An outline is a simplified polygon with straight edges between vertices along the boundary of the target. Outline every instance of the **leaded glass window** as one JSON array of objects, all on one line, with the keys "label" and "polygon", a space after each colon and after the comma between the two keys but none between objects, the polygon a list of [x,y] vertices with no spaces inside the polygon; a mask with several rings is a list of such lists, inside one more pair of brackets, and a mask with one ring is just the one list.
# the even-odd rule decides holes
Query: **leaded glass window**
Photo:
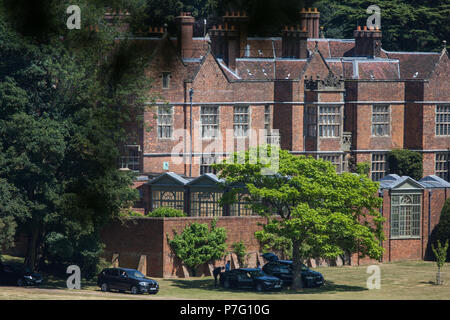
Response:
[{"label": "leaded glass window", "polygon": [[421,194],[405,194],[403,195],[392,195],[391,202],[391,238],[415,238],[420,237],[420,227],[421,205]]},{"label": "leaded glass window", "polygon": [[446,136],[450,135],[450,105],[442,105],[436,107],[436,135],[442,136]]},{"label": "leaded glass window", "polygon": [[172,138],[173,126],[173,107],[169,106],[159,106],[158,109],[158,115],[157,119],[158,127],[158,137],[161,139],[168,139]]},{"label": "leaded glass window", "polygon": [[153,190],[152,193],[152,210],[161,207],[167,207],[177,209],[184,211],[184,191],[163,191]]},{"label": "leaded glass window", "polygon": [[239,105],[238,106],[234,106],[234,136],[239,137],[244,137],[248,135],[249,123],[249,106],[245,106]]},{"label": "leaded glass window", "polygon": [[373,105],[372,110],[372,136],[390,136],[390,105]]},{"label": "leaded glass window", "polygon": [[223,207],[219,203],[222,196],[222,192],[211,192],[204,191],[200,192],[191,192],[191,216],[208,217],[214,217],[223,215]]},{"label": "leaded glass window", "polygon": [[219,133],[219,107],[217,106],[206,106],[201,108],[201,117],[202,133],[202,137],[205,138],[213,138],[218,137]]},{"label": "leaded glass window", "polygon": [[340,135],[341,115],[339,106],[320,106],[319,109],[319,123],[318,121],[319,129],[319,137],[339,137]]}]

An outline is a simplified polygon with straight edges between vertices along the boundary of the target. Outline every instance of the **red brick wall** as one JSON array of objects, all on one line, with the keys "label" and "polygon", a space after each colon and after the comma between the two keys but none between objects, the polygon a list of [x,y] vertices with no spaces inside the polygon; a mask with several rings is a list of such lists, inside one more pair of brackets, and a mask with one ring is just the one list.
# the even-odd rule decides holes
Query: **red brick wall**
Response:
[{"label": "red brick wall", "polygon": [[[212,218],[187,217],[185,218],[142,218],[132,219],[122,223],[117,221],[108,225],[101,234],[101,239],[106,244],[104,256],[107,261],[111,261],[113,254],[118,252],[119,256],[119,265],[123,267],[137,268],[139,261],[140,255],[147,255],[147,275],[157,277],[181,277],[183,274],[181,263],[173,254],[168,243],[167,235],[173,239],[173,229],[180,233],[188,225],[194,222],[211,224]],[[263,228],[257,223],[265,223],[267,219],[257,216],[251,216],[249,217],[222,217],[218,218],[217,227],[225,227],[227,231],[227,242],[229,250],[234,242],[243,241],[246,247],[248,252],[260,251],[259,245],[254,236],[254,232]]]}]

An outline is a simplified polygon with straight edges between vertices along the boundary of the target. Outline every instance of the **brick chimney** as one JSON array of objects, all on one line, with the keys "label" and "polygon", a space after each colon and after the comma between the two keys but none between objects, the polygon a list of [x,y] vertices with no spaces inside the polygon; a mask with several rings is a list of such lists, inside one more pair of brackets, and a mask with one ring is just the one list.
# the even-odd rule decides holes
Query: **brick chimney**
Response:
[{"label": "brick chimney", "polygon": [[300,30],[300,26],[292,27],[285,26],[284,30],[282,32],[282,56],[285,58],[306,59],[308,55],[307,44],[308,33],[306,28]]},{"label": "brick chimney", "polygon": [[380,57],[381,51],[381,44],[382,34],[381,30],[372,28],[368,30],[366,25],[362,30],[359,25],[354,32],[355,44],[354,52],[354,56]]},{"label": "brick chimney", "polygon": [[308,33],[308,38],[319,38],[320,36],[320,22],[319,24],[320,18],[320,12],[315,7],[314,9],[308,8],[308,10],[307,11],[304,7],[300,12],[301,22],[301,29],[307,28],[306,29]]},{"label": "brick chimney", "polygon": [[194,57],[193,34],[193,28],[195,20],[190,13],[186,12],[181,12],[180,16],[176,17],[177,29],[177,50],[182,58],[190,58]]},{"label": "brick chimney", "polygon": [[226,12],[225,16],[223,17],[224,25],[214,26],[210,31],[210,35],[212,43],[212,49],[215,56],[224,59],[225,63],[232,69],[235,69],[236,65],[236,58],[244,57],[247,44],[248,32],[248,17],[246,13],[237,11],[239,12]]}]

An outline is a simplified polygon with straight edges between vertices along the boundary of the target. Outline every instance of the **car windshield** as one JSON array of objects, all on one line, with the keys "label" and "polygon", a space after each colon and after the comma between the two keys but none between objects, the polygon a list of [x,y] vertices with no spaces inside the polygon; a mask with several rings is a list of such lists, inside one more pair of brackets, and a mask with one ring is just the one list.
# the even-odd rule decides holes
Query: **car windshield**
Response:
[{"label": "car windshield", "polygon": [[136,270],[129,270],[131,271],[127,271],[128,276],[136,278],[145,278],[145,276],[140,272]]}]

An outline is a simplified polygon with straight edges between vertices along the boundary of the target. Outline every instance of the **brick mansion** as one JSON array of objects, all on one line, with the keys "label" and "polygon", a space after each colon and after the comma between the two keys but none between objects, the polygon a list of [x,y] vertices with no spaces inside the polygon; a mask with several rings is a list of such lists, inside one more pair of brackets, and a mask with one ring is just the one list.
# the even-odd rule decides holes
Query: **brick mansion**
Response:
[{"label": "brick mansion", "polygon": [[[141,199],[135,208],[145,213],[163,205],[185,210],[189,217],[178,220],[166,219],[145,221],[127,231],[118,226],[105,232],[106,255],[122,254],[126,265],[134,265],[132,255],[145,254],[152,263],[148,268],[148,274],[164,276],[179,275],[180,267],[171,257],[165,234],[174,228],[180,231],[194,217],[203,221],[220,216],[219,224],[230,228],[230,241],[244,240],[250,250],[260,250],[253,234],[262,218],[254,216],[240,199],[235,205],[220,207],[218,203],[222,191],[216,187],[219,181],[210,166],[228,155],[229,146],[249,148],[251,132],[258,132],[259,144],[277,140],[282,148],[296,155],[307,155],[333,162],[338,172],[353,171],[357,163],[369,162],[371,180],[380,181],[379,196],[384,198],[382,211],[387,220],[383,228],[388,239],[382,243],[386,251],[383,261],[406,259],[423,259],[429,249],[429,239],[444,202],[450,195],[449,172],[450,150],[450,60],[444,45],[442,52],[393,52],[382,49],[382,30],[357,27],[353,39],[329,39],[324,37],[319,24],[320,14],[316,9],[302,9],[298,25],[287,26],[273,37],[251,37],[248,33],[248,18],[244,12],[227,12],[221,23],[211,27],[203,37],[194,37],[195,19],[188,13],[182,13],[176,18],[177,34],[170,35],[165,28],[151,28],[146,36],[135,37],[134,41],[145,47],[151,60],[147,73],[154,79],[152,91],[160,97],[144,115],[144,122],[152,130],[139,129],[138,138],[124,147],[119,167],[139,173],[135,185],[141,192]],[[420,152],[423,156],[424,178],[420,181],[388,174],[386,154],[393,149],[407,149]],[[142,236],[149,233],[155,234],[147,245],[141,242]],[[219,145],[210,146],[219,137]],[[129,239],[125,245],[120,240],[125,238]]]},{"label": "brick mansion", "polygon": [[[166,172],[173,172],[186,177],[195,177],[212,171],[210,165],[227,155],[207,146],[220,135],[224,144],[239,144],[248,145],[249,131],[265,129],[269,137],[272,130],[277,130],[281,147],[295,154],[312,155],[332,162],[339,172],[348,170],[356,163],[364,161],[371,163],[371,178],[377,181],[387,174],[386,153],[393,149],[408,149],[421,152],[423,156],[424,177],[433,174],[448,181],[448,165],[450,149],[450,70],[449,57],[445,48],[440,52],[390,52],[382,49],[382,31],[359,27],[354,32],[354,39],[329,39],[322,37],[319,25],[320,13],[315,9],[302,9],[299,25],[285,27],[280,37],[261,38],[248,36],[247,27],[248,19],[243,12],[228,12],[223,18],[223,24],[214,26],[208,31],[206,37],[193,37],[194,18],[185,12],[176,18],[178,33],[174,38],[164,28],[153,28],[148,36],[134,39],[149,48],[150,66],[148,72],[154,80],[153,91],[162,97],[145,115],[145,121],[153,130],[142,129],[139,139],[126,147],[120,165],[150,177]],[[191,132],[196,146],[191,150],[188,144],[179,154],[183,159],[174,162],[171,151],[184,139],[189,145],[189,138],[173,134],[181,129]],[[233,136],[226,136],[226,129],[235,131]],[[198,124],[198,130],[192,131],[192,122]]]}]

